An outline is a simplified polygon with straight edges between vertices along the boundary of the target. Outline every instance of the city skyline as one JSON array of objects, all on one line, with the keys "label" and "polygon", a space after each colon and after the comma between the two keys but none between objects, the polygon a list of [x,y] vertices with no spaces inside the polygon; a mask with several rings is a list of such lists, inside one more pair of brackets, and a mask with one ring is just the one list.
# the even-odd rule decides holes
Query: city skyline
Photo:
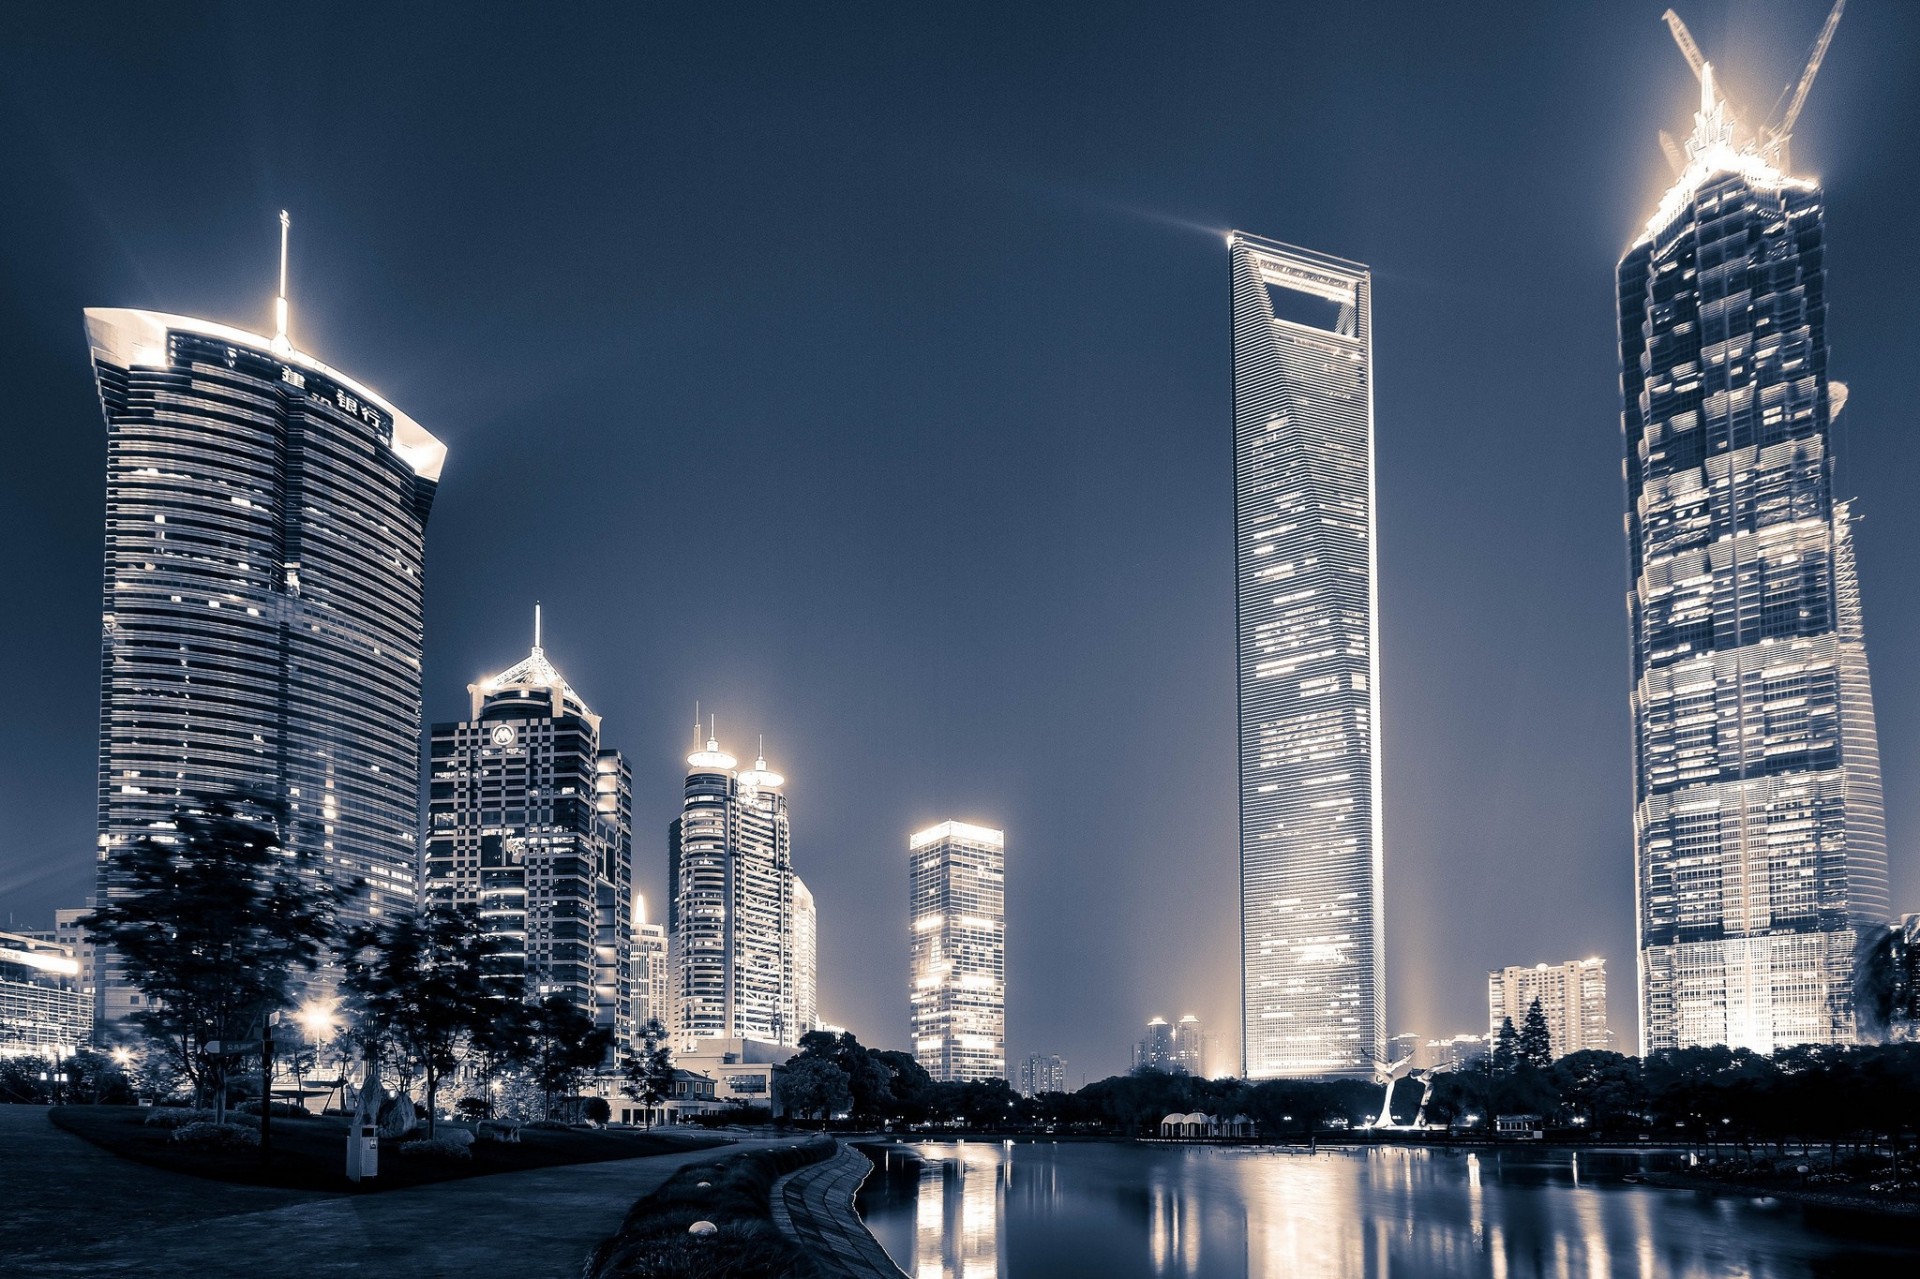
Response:
[{"label": "city skyline", "polygon": [[[480,252],[483,236],[467,224],[445,250],[417,204],[411,229],[330,195],[322,177],[351,172],[352,117],[309,175],[277,167],[267,141],[204,190],[162,185],[154,203],[181,209],[176,222],[117,202],[99,184],[146,172],[115,140],[77,150],[100,177],[59,159],[55,141],[79,137],[38,107],[10,155],[67,216],[35,261],[9,264],[9,332],[21,353],[20,421],[47,432],[31,488],[12,488],[16,544],[45,547],[9,570],[14,594],[37,602],[9,637],[41,677],[26,692],[45,763],[24,756],[0,771],[0,877],[10,906],[41,920],[86,893],[88,665],[67,652],[97,629],[98,512],[68,519],[98,493],[97,415],[69,345],[78,305],[146,303],[259,329],[271,238],[261,231],[282,203],[324,228],[295,242],[296,295],[324,356],[449,427],[457,479],[437,507],[428,557],[428,719],[453,718],[458,689],[519,637],[480,607],[499,573],[537,581],[560,545],[577,534],[583,493],[613,509],[634,485],[632,519],[605,536],[623,580],[541,593],[563,600],[567,650],[640,759],[636,820],[644,836],[677,798],[670,777],[679,707],[715,690],[726,722],[792,725],[782,753],[832,763],[802,779],[806,836],[795,847],[820,898],[824,1018],[898,1044],[905,1039],[896,991],[854,989],[862,968],[889,971],[890,894],[870,917],[852,885],[892,882],[894,832],[947,810],[1004,812],[1032,852],[1010,899],[1024,963],[1071,991],[1079,973],[1111,972],[1117,990],[1087,1002],[1015,989],[1009,1038],[1045,1044],[1097,1075],[1125,1066],[1110,1026],[1205,991],[1208,1025],[1233,1025],[1234,983],[1211,976],[1234,962],[1213,939],[1231,902],[1231,828],[1212,811],[1231,800],[1224,658],[1199,651],[1231,632],[1215,597],[1224,580],[1217,240],[1071,203],[1088,189],[1195,220],[1248,226],[1372,263],[1408,299],[1404,349],[1382,357],[1382,571],[1389,757],[1389,1032],[1469,1027],[1481,975],[1504,957],[1558,953],[1551,932],[1571,924],[1566,949],[1632,959],[1615,430],[1606,274],[1662,182],[1653,128],[1672,127],[1683,95],[1657,8],[1493,43],[1488,56],[1511,101],[1465,103],[1488,145],[1572,188],[1618,190],[1547,236],[1515,210],[1514,184],[1498,167],[1428,238],[1387,227],[1365,201],[1316,204],[1280,178],[1277,162],[1311,118],[1268,120],[1255,154],[1235,146],[1234,173],[1265,166],[1258,183],[1213,170],[1197,185],[1150,144],[1146,169],[1094,160],[1065,195],[1017,184],[998,225],[1048,224],[1028,243],[948,244],[975,264],[1038,258],[1076,285],[1113,327],[1067,329],[1067,349],[1044,363],[1089,359],[1113,344],[1112,379],[1128,362],[1171,371],[1184,389],[1140,409],[1096,388],[1095,413],[1128,425],[1080,424],[1050,378],[1024,379],[1018,353],[983,337],[995,310],[952,275],[938,277],[956,304],[968,306],[963,367],[1012,369],[1022,391],[1005,401],[918,373],[817,418],[782,395],[764,433],[729,415],[758,399],[719,389],[710,365],[681,382],[672,366],[696,338],[673,339],[678,249],[653,258],[614,255],[610,288],[529,305],[511,339],[462,317],[503,296],[531,296],[538,283],[510,256]],[[1889,793],[1914,777],[1916,678],[1902,654],[1914,620],[1889,584],[1909,546],[1901,474],[1907,447],[1892,428],[1913,380],[1889,362],[1906,322],[1872,298],[1893,296],[1906,268],[1884,250],[1902,174],[1881,176],[1835,124],[1887,92],[1885,55],[1907,18],[1865,8],[1849,17],[1798,152],[1821,171],[1830,203],[1837,342],[1856,393],[1848,493],[1860,492],[1862,573],[1872,614]],[[1438,442],[1465,419],[1427,406],[1427,385],[1485,350],[1436,330],[1441,310],[1491,328],[1506,313],[1473,293],[1502,264],[1489,250],[1441,248],[1440,233],[1477,218],[1519,259],[1567,258],[1524,326],[1553,331],[1551,379],[1524,367],[1546,349],[1531,331],[1485,412],[1509,432],[1471,437],[1494,491],[1526,496],[1450,525],[1463,473]],[[1736,98],[1764,102],[1788,76],[1824,4],[1761,6],[1719,31],[1710,14],[1695,29],[1721,49]],[[910,484],[920,471],[981,514],[974,563],[915,531],[917,512],[880,499],[875,522],[902,538],[897,551],[875,542],[864,516],[824,517],[814,503],[852,513],[884,482]],[[675,548],[691,546],[739,572],[772,543],[789,568],[701,613]],[[933,456],[902,471],[885,436],[812,429],[836,415],[906,421]],[[1552,115],[1581,114],[1595,142],[1576,159],[1539,153],[1528,137],[1552,101]],[[607,419],[605,405],[625,402],[585,367],[609,352],[649,380],[633,418]],[[751,282],[722,274],[729,320],[759,325],[759,263]],[[1589,919],[1510,918],[1533,894],[1597,903]],[[563,276],[613,234],[577,235],[538,261]],[[502,263],[471,293],[449,286],[447,256]],[[1157,915],[1164,944],[1090,929],[1096,921]],[[1895,808],[1895,909],[1913,905],[1915,881]],[[1473,20],[1456,37],[1416,24],[1381,51],[1406,65],[1400,40],[1488,40]],[[299,111],[265,117],[316,129],[303,113],[332,98],[310,83],[288,91]],[[1603,70],[1541,84],[1565,69],[1571,44],[1602,51]],[[995,474],[1036,439],[1037,489]],[[1116,639],[1070,619],[1122,615],[1139,635]],[[1498,455],[1551,433],[1552,457],[1536,451],[1523,468]],[[748,366],[766,401],[793,366]],[[1112,496],[1147,494],[1122,525],[1101,514]],[[658,902],[663,875],[643,847],[638,885]],[[938,739],[933,754],[902,764],[897,740]],[[851,670],[832,651],[851,633],[868,632]],[[956,710],[934,691],[980,690],[978,709]],[[1460,80],[1417,79],[1411,92],[1465,91]],[[958,409],[923,408],[927,389],[957,394]],[[982,292],[1006,306],[1005,282],[989,268]],[[1551,864],[1538,865],[1537,831],[1555,831]],[[721,460],[739,483],[715,483],[700,465]],[[1184,137],[1230,111],[1181,117]],[[1138,699],[1101,705],[1113,685],[1141,688]],[[612,293],[644,317],[633,325],[610,310]],[[20,202],[7,205],[16,226],[40,226]],[[120,65],[144,65],[131,45],[109,53]],[[1351,173],[1324,150],[1311,167]],[[749,224],[743,204],[720,226]],[[628,447],[623,432],[645,438],[646,452]]]}]

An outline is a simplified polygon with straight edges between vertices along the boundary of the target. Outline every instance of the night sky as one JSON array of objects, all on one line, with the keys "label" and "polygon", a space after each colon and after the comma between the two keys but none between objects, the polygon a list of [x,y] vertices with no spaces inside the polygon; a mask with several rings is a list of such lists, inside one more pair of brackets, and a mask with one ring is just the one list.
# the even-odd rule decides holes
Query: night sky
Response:
[{"label": "night sky", "polygon": [[[1212,1031],[1215,1073],[1238,1065],[1228,226],[1374,266],[1390,1029],[1445,1035],[1484,1024],[1487,968],[1603,954],[1610,964],[1612,1023],[1630,1049],[1635,1025],[1625,583],[1612,269],[1668,179],[1655,130],[1685,134],[1698,92],[1652,1],[1477,4],[1071,5],[455,8],[157,5],[10,7],[0,42],[0,631],[12,671],[0,751],[0,915],[36,927],[91,889],[105,439],[80,320],[85,305],[149,307],[270,331],[279,209],[291,210],[294,342],[385,394],[451,448],[428,534],[427,717],[460,718],[468,683],[524,657],[539,598],[548,652],[633,762],[638,881],[658,907],[695,700],[718,716],[723,745],[789,775],[796,865],[819,900],[821,1014],[871,1042],[906,1047],[906,835],[946,816],[1008,829],[1009,1053],[1062,1052],[1074,1083],[1121,1070],[1146,1017],[1197,1012]],[[1917,338],[1920,4],[1854,0],[1795,136],[1797,168],[1827,183],[1833,375],[1850,383],[1839,491],[1858,495],[1865,614],[1886,773],[1896,909],[1920,910],[1920,594],[1908,588],[1920,541]],[[1745,117],[1762,119],[1819,28],[1827,0],[1687,0],[1682,11]]]}]

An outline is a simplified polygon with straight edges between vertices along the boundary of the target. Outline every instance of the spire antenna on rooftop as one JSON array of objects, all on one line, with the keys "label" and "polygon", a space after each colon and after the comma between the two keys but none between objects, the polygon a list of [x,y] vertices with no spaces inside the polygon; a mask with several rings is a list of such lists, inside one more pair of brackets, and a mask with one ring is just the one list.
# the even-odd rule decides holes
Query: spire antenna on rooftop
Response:
[{"label": "spire antenna on rooftop", "polygon": [[272,342],[274,352],[284,354],[291,350],[289,331],[290,310],[287,295],[288,255],[290,224],[290,214],[284,209],[280,213],[281,236],[280,241],[279,284],[275,305],[275,335]]},{"label": "spire antenna on rooftop", "polygon": [[542,648],[541,635],[542,628],[541,621],[541,602],[536,601],[534,612],[534,632],[533,647],[537,652]]}]

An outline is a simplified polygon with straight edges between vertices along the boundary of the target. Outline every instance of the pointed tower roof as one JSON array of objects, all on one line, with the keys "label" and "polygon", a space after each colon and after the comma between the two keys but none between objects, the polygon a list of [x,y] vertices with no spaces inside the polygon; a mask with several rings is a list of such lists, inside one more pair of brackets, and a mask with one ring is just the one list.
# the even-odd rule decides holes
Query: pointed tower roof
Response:
[{"label": "pointed tower roof", "polygon": [[468,687],[473,700],[473,712],[477,718],[486,704],[507,694],[537,690],[549,693],[554,716],[572,712],[592,721],[597,732],[599,720],[547,657],[541,644],[540,606],[536,603],[534,641],[528,656],[506,670]]}]

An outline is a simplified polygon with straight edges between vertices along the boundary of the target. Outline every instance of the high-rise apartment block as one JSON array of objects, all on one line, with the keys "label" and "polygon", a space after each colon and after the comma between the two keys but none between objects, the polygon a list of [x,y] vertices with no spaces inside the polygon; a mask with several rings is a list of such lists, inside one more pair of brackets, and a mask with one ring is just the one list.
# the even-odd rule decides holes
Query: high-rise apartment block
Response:
[{"label": "high-rise apartment block", "polygon": [[1533,1001],[1539,1001],[1547,1024],[1552,1058],[1584,1050],[1609,1050],[1612,1046],[1607,1020],[1605,964],[1599,957],[1551,965],[1511,966],[1488,974],[1489,1042],[1496,1040],[1504,1021],[1511,1018],[1516,1030],[1523,1026]]},{"label": "high-rise apartment block", "polygon": [[1701,68],[1701,103],[1678,177],[1617,267],[1630,590],[1636,880],[1641,1050],[1723,1043],[1762,1052],[1797,1043],[1853,1040],[1852,977],[1856,927],[1888,919],[1888,871],[1880,769],[1849,507],[1834,495],[1833,423],[1846,400],[1845,386],[1829,378],[1824,199],[1818,183],[1790,175],[1785,147],[1792,122],[1750,137],[1716,90],[1711,65]]},{"label": "high-rise apartment block", "polygon": [[633,964],[632,858],[629,768],[619,751],[602,747],[600,721],[543,652],[537,623],[530,656],[500,674],[468,686],[472,709],[469,720],[433,725],[425,895],[433,903],[474,907],[485,929],[506,944],[496,961],[503,972],[522,979],[529,1001],[560,994],[612,1033],[620,1050],[633,1042],[637,992]]},{"label": "high-rise apartment block", "polygon": [[1022,1062],[1017,1086],[1022,1095],[1032,1098],[1047,1093],[1062,1093],[1068,1091],[1067,1078],[1067,1064],[1064,1058],[1054,1054],[1031,1054]]},{"label": "high-rise apartment block", "polygon": [[794,983],[795,1039],[815,1029],[819,1023],[817,1007],[817,919],[814,898],[807,886],[796,876],[793,881],[793,925],[792,936]]},{"label": "high-rise apartment block", "polygon": [[801,1025],[801,981],[812,985],[812,952],[802,962],[796,942],[799,931],[785,777],[768,769],[764,756],[744,771],[711,734],[704,747],[688,755],[682,813],[669,826],[669,959],[673,1040],[678,1051],[693,1052],[698,1041],[749,1039],[792,1046],[809,1027]]},{"label": "high-rise apartment block", "polygon": [[1133,1068],[1204,1078],[1206,1062],[1206,1037],[1197,1016],[1185,1015],[1175,1025],[1158,1016],[1149,1019],[1144,1037],[1136,1043],[1133,1053]]},{"label": "high-rise apartment block", "polygon": [[1175,1039],[1173,1027],[1162,1017],[1155,1016],[1148,1021],[1144,1035],[1135,1045],[1132,1062],[1133,1069],[1175,1073]]},{"label": "high-rise apartment block", "polygon": [[1004,831],[949,820],[911,835],[909,842],[911,957],[910,1011],[914,1056],[936,1081],[1005,1079],[1005,864]]},{"label": "high-rise apartment block", "polygon": [[636,912],[634,924],[633,969],[636,1002],[634,1016],[637,1028],[649,1021],[657,1021],[664,1030],[671,1030],[672,1020],[669,989],[668,939],[666,925],[646,922],[643,905],[636,896]]},{"label": "high-rise apartment block", "polygon": [[1385,1052],[1379,662],[1373,460],[1371,274],[1366,266],[1237,233],[1231,239],[1237,586],[1243,1065],[1247,1078],[1371,1073]]},{"label": "high-rise apartment block", "polygon": [[1174,1029],[1173,1062],[1178,1071],[1199,1078],[1206,1077],[1206,1035],[1197,1017],[1190,1014],[1181,1017]]},{"label": "high-rise apartment block", "polygon": [[[271,338],[203,320],[138,310],[88,309],[85,322],[108,436],[98,792],[99,896],[104,903],[122,892],[105,858],[138,838],[167,839],[181,806],[251,787],[287,810],[283,839],[341,882],[366,885],[342,911],[348,925],[414,907],[416,897],[424,532],[446,450],[431,434],[372,390],[293,347],[287,335],[283,274],[278,333]],[[97,960],[102,1020],[115,1022],[140,1006],[110,952]]]}]

